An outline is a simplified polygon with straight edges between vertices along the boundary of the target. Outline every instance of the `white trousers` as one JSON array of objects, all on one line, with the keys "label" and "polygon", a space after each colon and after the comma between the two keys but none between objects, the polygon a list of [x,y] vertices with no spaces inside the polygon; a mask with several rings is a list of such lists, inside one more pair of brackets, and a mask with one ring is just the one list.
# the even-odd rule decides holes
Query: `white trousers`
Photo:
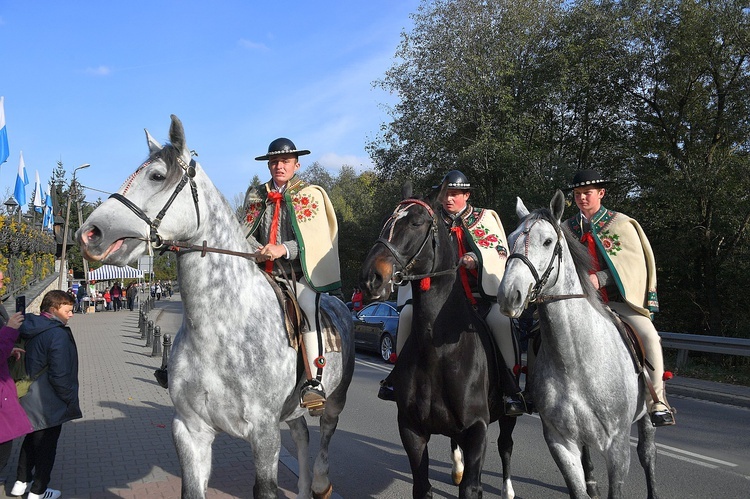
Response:
[{"label": "white trousers", "polygon": [[[651,320],[635,311],[625,303],[619,302],[609,302],[608,306],[620,316],[622,320],[631,326],[639,337],[644,347],[646,358],[653,368],[652,370],[647,367],[645,371],[649,375],[659,401],[667,405],[663,376],[664,372],[664,366],[663,355],[660,338]],[[650,394],[647,394],[646,399],[649,412],[654,411],[654,403]]]},{"label": "white trousers", "polygon": [[296,283],[296,294],[300,308],[307,318],[308,326],[308,330],[302,334],[305,351],[312,378],[316,378],[317,368],[315,364],[315,359],[320,355],[324,355],[323,345],[320,343],[317,329],[318,315],[318,310],[316,306],[316,302],[318,294],[310,285],[308,281],[304,277]]}]

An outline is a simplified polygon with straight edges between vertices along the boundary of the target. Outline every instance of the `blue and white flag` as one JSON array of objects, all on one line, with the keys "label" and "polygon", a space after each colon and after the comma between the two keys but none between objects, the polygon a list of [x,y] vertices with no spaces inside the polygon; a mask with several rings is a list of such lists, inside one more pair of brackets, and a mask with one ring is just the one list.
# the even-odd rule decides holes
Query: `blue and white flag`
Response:
[{"label": "blue and white flag", "polygon": [[44,205],[43,228],[50,230],[53,230],[54,219],[52,198],[51,194],[50,185],[47,185]]},{"label": "blue and white flag", "polygon": [[6,162],[9,155],[9,148],[8,144],[6,124],[4,110],[4,97],[0,95],[0,164]]},{"label": "blue and white flag", "polygon": [[42,213],[42,209],[44,202],[42,196],[41,188],[38,170],[36,170],[35,184],[34,191],[33,202],[34,210],[38,213]]},{"label": "blue and white flag", "polygon": [[23,208],[26,204],[26,198],[25,187],[28,183],[28,179],[26,173],[25,164],[23,159],[22,150],[20,156],[20,160],[19,164],[18,173],[15,185],[14,196],[19,205],[19,209],[22,213]]}]

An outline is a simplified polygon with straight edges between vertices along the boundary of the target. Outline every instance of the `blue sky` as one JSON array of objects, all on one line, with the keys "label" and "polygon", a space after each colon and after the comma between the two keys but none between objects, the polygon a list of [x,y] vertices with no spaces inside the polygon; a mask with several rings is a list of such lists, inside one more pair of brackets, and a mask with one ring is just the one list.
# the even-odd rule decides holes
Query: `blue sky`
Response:
[{"label": "blue sky", "polygon": [[[371,86],[392,65],[402,30],[412,29],[409,14],[417,10],[420,0],[330,1],[205,1],[151,0],[59,2],[53,1],[1,0],[0,5],[0,93],[4,98],[10,150],[9,160],[0,166],[0,193],[7,197],[12,191],[22,150],[30,182],[26,196],[30,198],[36,169],[45,186],[58,160],[62,160],[68,174],[85,162],[92,166],[77,173],[81,184],[113,193],[148,154],[144,127],[160,142],[167,142],[171,114],[176,114],[184,124],[188,146],[199,153],[198,160],[228,200],[245,190],[253,176],[269,177],[264,163],[255,161],[279,135],[291,138],[298,147],[313,151],[301,160],[303,169],[316,161],[335,172],[345,163],[360,170],[372,166],[364,146],[388,119],[383,107],[395,102],[395,97]],[[107,195],[87,190],[89,201]]]}]

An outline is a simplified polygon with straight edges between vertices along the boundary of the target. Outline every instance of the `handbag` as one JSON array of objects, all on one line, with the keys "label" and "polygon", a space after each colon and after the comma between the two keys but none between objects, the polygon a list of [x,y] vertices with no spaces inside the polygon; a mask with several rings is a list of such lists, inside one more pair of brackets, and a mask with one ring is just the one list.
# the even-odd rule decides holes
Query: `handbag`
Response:
[{"label": "handbag", "polygon": [[27,394],[30,386],[34,382],[46,371],[49,366],[47,365],[41,370],[33,377],[26,376],[20,379],[15,381],[16,388],[19,399]]}]

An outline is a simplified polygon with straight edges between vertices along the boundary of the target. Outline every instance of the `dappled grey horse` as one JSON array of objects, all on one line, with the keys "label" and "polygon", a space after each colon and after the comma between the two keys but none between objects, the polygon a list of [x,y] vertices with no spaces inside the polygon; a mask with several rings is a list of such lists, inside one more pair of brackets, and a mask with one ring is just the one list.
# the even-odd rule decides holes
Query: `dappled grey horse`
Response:
[{"label": "dappled grey horse", "polygon": [[630,465],[630,429],[633,422],[638,422],[638,455],[645,472],[649,497],[656,497],[654,429],[646,413],[645,398],[647,391],[608,308],[604,306],[588,278],[590,259],[585,247],[560,225],[565,202],[563,194],[558,190],[550,204],[550,210],[543,209],[530,213],[519,198],[517,210],[521,223],[508,239],[512,251],[498,293],[498,300],[504,314],[517,318],[530,302],[538,305],[542,342],[530,378],[531,394],[542,419],[545,441],[564,478],[572,498],[599,497],[588,450],[594,449],[603,453],[607,463],[609,482],[609,498],[623,497],[623,487]]},{"label": "dappled grey horse", "polygon": [[287,422],[298,448],[299,472],[299,497],[330,497],[332,488],[328,475],[328,447],[344,405],[354,366],[351,314],[339,299],[323,294],[320,307],[330,317],[341,338],[341,351],[328,353],[322,381],[329,394],[320,422],[320,448],[311,473],[308,454],[309,436],[304,410],[299,406],[299,390],[304,379],[304,369],[297,351],[290,346],[280,306],[270,284],[250,258],[251,248],[232,209],[191,155],[181,122],[173,115],[169,135],[170,144],[163,147],[146,132],[150,155],[114,195],[95,210],[75,236],[86,258],[122,266],[148,251],[149,245],[178,244],[189,249],[177,252],[178,277],[184,309],[183,323],[175,338],[169,363],[169,391],[176,410],[173,425],[173,435],[182,470],[182,497],[204,498],[211,470],[212,442],[220,431],[247,440],[252,446],[256,471],[254,497],[277,498],[277,475],[281,441],[280,421]]}]

